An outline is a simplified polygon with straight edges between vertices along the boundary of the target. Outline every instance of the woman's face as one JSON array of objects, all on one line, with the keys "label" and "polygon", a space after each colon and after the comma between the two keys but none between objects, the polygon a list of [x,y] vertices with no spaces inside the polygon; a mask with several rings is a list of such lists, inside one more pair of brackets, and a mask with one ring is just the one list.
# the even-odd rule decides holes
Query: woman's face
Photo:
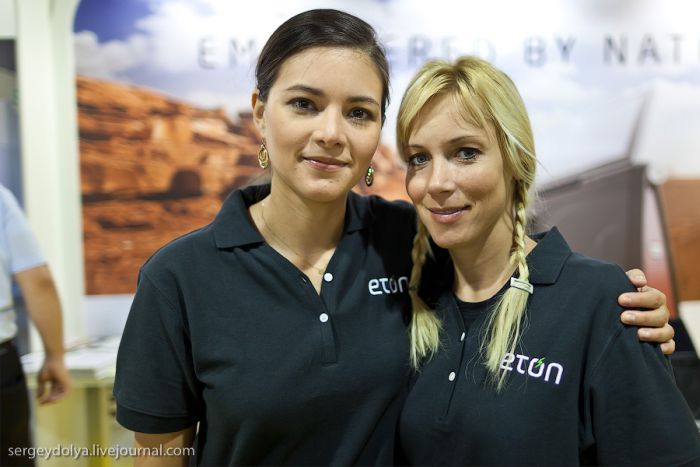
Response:
[{"label": "woman's face", "polygon": [[483,247],[487,241],[496,235],[509,240],[511,236],[511,225],[508,208],[510,196],[511,177],[504,169],[503,158],[492,127],[481,129],[465,119],[460,113],[451,94],[437,97],[424,108],[409,138],[405,156],[408,163],[408,169],[406,181],[407,192],[415,205],[419,216],[438,246],[449,249]]},{"label": "woman's face", "polygon": [[270,156],[273,186],[284,185],[302,198],[323,202],[332,201],[345,196],[364,174],[378,145],[381,127],[382,80],[374,64],[365,53],[347,48],[312,48],[288,58],[280,68],[278,76],[268,95],[266,103],[260,100],[256,92],[253,96],[253,107],[255,122],[262,135]]}]

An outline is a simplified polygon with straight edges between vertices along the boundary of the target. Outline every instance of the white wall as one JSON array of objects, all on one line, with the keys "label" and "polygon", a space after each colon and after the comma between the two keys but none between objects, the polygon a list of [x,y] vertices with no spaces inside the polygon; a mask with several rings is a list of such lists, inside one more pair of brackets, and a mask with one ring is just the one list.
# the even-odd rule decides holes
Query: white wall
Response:
[{"label": "white wall", "polygon": [[[68,342],[85,336],[83,304],[84,284],[81,207],[79,176],[78,138],[72,25],[79,0],[15,0],[18,80],[20,95],[19,105],[24,199],[27,215],[51,268],[59,290],[63,307],[65,337]],[[32,350],[39,349],[36,333],[32,333]]]},{"label": "white wall", "polygon": [[654,183],[663,184],[667,178],[700,178],[700,137],[700,89],[679,83],[658,82],[652,88],[641,123],[639,134],[632,155],[633,160],[648,164],[648,175]]},{"label": "white wall", "polygon": [[15,14],[15,0],[0,0],[0,39],[10,39],[15,38],[16,33]]}]

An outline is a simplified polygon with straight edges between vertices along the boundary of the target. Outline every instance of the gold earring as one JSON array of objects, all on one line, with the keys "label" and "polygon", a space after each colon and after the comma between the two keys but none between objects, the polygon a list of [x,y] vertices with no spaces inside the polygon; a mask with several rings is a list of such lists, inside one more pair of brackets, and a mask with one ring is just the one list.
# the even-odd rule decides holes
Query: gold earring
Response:
[{"label": "gold earring", "polygon": [[372,186],[372,185],[374,181],[374,170],[372,166],[370,165],[367,170],[367,172],[364,178],[365,182],[368,187]]},{"label": "gold earring", "polygon": [[262,169],[266,169],[269,165],[269,156],[268,152],[264,143],[262,143],[258,153],[258,158],[259,164]]}]

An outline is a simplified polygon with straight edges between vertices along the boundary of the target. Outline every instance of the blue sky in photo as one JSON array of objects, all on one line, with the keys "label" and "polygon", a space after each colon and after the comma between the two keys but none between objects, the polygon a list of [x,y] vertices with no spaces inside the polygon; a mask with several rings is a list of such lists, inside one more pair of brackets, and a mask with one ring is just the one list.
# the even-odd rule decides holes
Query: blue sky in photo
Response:
[{"label": "blue sky in photo", "polygon": [[82,0],[78,7],[74,23],[74,32],[88,30],[96,33],[101,43],[112,40],[124,40],[136,32],[136,21],[153,13],[151,2],[143,0]]}]

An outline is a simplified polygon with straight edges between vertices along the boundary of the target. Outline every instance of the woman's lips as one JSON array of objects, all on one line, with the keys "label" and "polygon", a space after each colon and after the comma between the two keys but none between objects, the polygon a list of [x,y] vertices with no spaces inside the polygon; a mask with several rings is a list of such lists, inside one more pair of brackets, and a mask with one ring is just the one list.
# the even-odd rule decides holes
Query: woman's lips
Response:
[{"label": "woman's lips", "polygon": [[329,172],[337,171],[341,169],[347,165],[347,164],[340,161],[336,159],[319,157],[320,158],[305,158],[303,159],[305,163],[318,170]]},{"label": "woman's lips", "polygon": [[431,218],[437,223],[446,224],[452,223],[460,219],[465,212],[471,209],[471,206],[467,205],[462,207],[454,208],[427,208],[430,213]]}]

